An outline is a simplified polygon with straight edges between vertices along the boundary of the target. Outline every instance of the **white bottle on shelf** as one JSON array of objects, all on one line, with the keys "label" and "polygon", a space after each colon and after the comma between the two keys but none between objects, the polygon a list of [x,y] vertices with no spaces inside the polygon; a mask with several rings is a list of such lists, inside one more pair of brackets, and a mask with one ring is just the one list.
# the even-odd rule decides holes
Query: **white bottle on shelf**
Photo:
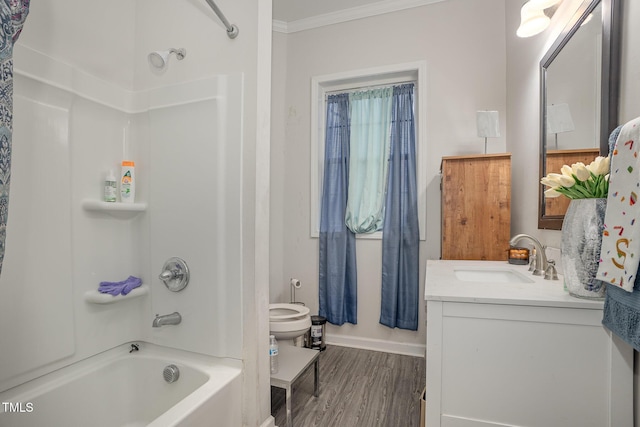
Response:
[{"label": "white bottle on shelf", "polygon": [[117,181],[113,170],[110,170],[109,173],[105,179],[104,186],[104,202],[116,202],[117,198]]},{"label": "white bottle on shelf", "polygon": [[122,169],[120,177],[120,201],[124,203],[134,203],[135,199],[135,163],[132,161],[122,161]]},{"label": "white bottle on shelf", "polygon": [[278,356],[278,344],[274,335],[270,335],[269,356],[270,354],[270,370],[271,374],[275,374],[279,371]]}]

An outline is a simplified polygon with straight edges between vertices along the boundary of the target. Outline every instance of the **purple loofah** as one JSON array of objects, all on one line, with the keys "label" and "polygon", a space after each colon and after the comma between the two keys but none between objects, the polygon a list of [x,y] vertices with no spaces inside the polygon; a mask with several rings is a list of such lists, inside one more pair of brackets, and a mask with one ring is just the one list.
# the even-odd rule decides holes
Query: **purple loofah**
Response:
[{"label": "purple loofah", "polygon": [[129,277],[125,282],[124,286],[122,288],[121,293],[122,295],[126,295],[134,289],[142,285],[142,280],[133,276],[129,276]]},{"label": "purple loofah", "polygon": [[139,278],[133,276],[129,276],[126,280],[118,282],[100,282],[98,291],[102,293],[106,293],[115,296],[122,294],[122,295],[126,295],[134,289],[142,285],[142,280]]}]

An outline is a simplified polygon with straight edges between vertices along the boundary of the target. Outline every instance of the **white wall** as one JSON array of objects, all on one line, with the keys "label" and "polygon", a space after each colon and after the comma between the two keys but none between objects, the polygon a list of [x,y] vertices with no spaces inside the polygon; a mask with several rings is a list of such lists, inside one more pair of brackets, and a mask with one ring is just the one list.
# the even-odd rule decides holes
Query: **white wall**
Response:
[{"label": "white wall", "polygon": [[24,30],[20,36],[19,43],[75,67],[82,64],[78,69],[128,90],[133,89],[133,66],[135,42],[133,44],[135,15],[135,3],[127,0],[117,0],[106,2],[84,2],[76,0],[50,0],[30,5],[30,12]]},{"label": "white wall", "polygon": [[[85,303],[83,296],[87,290],[97,288],[99,282],[123,280],[130,274],[148,280],[148,274],[141,266],[138,248],[143,234],[138,218],[119,220],[84,212],[80,202],[87,197],[98,198],[104,173],[122,158],[122,129],[126,121],[126,113],[76,96],[68,87],[71,81],[87,83],[86,73],[78,72],[70,64],[82,60],[83,46],[71,21],[77,6],[86,13],[86,25],[104,28],[97,21],[110,14],[104,10],[85,11],[81,5],[62,0],[57,8],[42,2],[33,4],[19,44],[14,50],[15,81],[13,178],[10,203],[5,267],[0,281],[2,288],[12,290],[2,300],[1,323],[9,329],[2,334],[2,360],[0,371],[0,389],[5,389],[63,365],[128,341],[140,338],[142,333],[142,313],[148,311],[148,300],[132,300],[109,309]],[[127,64],[127,45],[121,51],[104,55],[106,59]],[[123,17],[122,30],[115,38],[133,36],[132,20]],[[85,44],[100,46],[103,34],[97,31],[82,39]],[[125,2],[118,2],[113,7],[128,18],[134,9]],[[110,86],[93,76],[93,87]],[[145,196],[144,178],[140,184],[140,193]],[[47,76],[37,81],[26,76]],[[131,84],[121,79],[116,85]]]},{"label": "white wall", "polygon": [[[15,54],[16,82],[14,179],[5,264],[0,286],[9,290],[0,301],[1,348],[0,357],[0,391],[127,341],[144,340],[222,357],[244,359],[243,424],[253,426],[269,420],[268,329],[268,265],[255,260],[268,259],[265,229],[255,210],[267,208],[262,220],[268,223],[268,164],[255,154],[269,152],[269,73],[258,73],[258,69],[270,69],[271,1],[218,2],[229,19],[241,29],[238,38],[230,41],[222,24],[204,1],[190,0],[183,2],[148,0],[88,3],[77,0],[34,2]],[[116,167],[125,156],[136,160],[137,200],[149,203],[147,212],[123,217],[84,211],[81,206],[84,199],[100,199],[105,172]],[[130,275],[140,276],[151,288],[151,296],[103,306],[86,303],[84,293],[96,289],[100,280],[119,281]],[[190,285],[180,294],[169,293],[157,277],[168,256],[181,256],[190,264],[192,275]],[[172,56],[167,71],[153,73],[146,62],[149,51],[185,46],[188,58],[179,62]],[[164,314],[176,310],[184,314],[181,326],[151,329],[154,313]]]},{"label": "white wall", "polygon": [[[206,12],[192,4],[140,0],[137,4],[135,73],[136,81],[136,93],[146,96],[150,105],[148,115],[149,154],[146,171],[150,187],[148,196],[150,237],[149,242],[153,313],[166,314],[179,310],[183,318],[181,326],[176,328],[155,328],[145,325],[154,342],[207,354],[241,358],[241,281],[241,203],[242,125],[241,112],[243,83],[241,74],[228,71],[234,65],[233,61],[214,63],[214,54],[231,56],[230,49],[236,48]],[[174,255],[183,258],[190,267],[191,280],[188,287],[178,294],[168,291],[157,277],[165,261]],[[147,62],[147,54],[155,49],[165,50],[169,48],[186,48],[187,56],[181,62],[172,56],[163,72],[152,71]],[[251,32],[247,31],[240,48],[251,40]],[[208,325],[206,332],[201,329],[200,325]],[[198,38],[192,31],[198,28]]]},{"label": "white wall", "polygon": [[[621,69],[619,115],[619,123],[623,124],[640,116],[640,101],[637,96],[640,91],[640,30],[636,24],[640,19],[640,4],[633,0],[623,0],[622,5],[623,9],[623,33],[621,63]],[[636,427],[640,426],[640,354],[636,351],[634,355],[634,391],[635,395],[634,402],[634,423]]]},{"label": "white wall", "polygon": [[[504,0],[478,2],[469,0],[450,0],[431,5],[294,33],[274,35],[271,181],[271,244],[272,256],[270,280],[271,302],[289,301],[289,279],[294,276],[302,281],[302,288],[296,292],[297,300],[305,302],[315,314],[318,310],[318,241],[309,237],[310,175],[310,83],[313,76],[422,60],[427,61],[427,123],[423,125],[427,133],[427,240],[420,245],[420,283],[422,296],[426,260],[440,257],[440,208],[439,171],[441,157],[448,155],[482,153],[485,141],[476,136],[476,110],[494,109],[500,112],[502,137],[489,141],[488,152],[504,152],[507,143],[505,69]],[[385,342],[399,350],[405,344],[409,352],[419,352],[425,342],[424,315],[421,303],[419,331],[392,330],[379,324],[381,273],[381,241],[357,240],[358,273],[358,325],[327,326],[327,336],[329,340],[376,347]]]},{"label": "white wall", "polygon": [[640,44],[640,29],[636,24],[640,18],[640,4],[632,0],[623,0],[623,29],[622,52],[621,63],[622,61],[619,113],[619,121],[621,124],[640,116],[640,99],[636,96],[640,91],[640,49],[637,48]]}]

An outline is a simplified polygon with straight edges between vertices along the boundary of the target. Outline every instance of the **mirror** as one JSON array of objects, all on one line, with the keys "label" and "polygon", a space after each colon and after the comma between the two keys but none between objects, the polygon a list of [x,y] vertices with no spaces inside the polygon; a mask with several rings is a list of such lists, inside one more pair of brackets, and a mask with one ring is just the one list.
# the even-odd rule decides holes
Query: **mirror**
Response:
[{"label": "mirror", "polygon": [[[569,23],[541,61],[540,132],[540,178],[552,172],[560,173],[561,165],[581,162],[588,164],[597,156],[608,154],[608,136],[618,125],[618,96],[620,72],[620,0],[585,0]],[[545,187],[539,184],[539,213],[538,228],[560,230],[569,201],[565,196],[545,200],[544,193]]]}]

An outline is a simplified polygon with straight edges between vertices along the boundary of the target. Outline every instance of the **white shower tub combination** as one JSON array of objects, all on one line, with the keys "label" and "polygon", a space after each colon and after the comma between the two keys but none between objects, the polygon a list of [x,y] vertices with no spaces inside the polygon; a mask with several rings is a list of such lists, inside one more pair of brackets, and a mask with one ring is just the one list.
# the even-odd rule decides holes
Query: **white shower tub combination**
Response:
[{"label": "white shower tub combination", "polygon": [[[140,342],[136,344],[140,350],[131,352],[131,344],[122,345],[1,393],[0,398],[0,425],[16,427],[89,425],[93,427],[136,426],[164,427],[177,426],[197,426],[201,425],[226,427],[242,425],[241,414],[241,362],[233,359],[221,359]],[[178,380],[168,383],[164,377],[171,379],[170,371],[164,372],[167,365],[175,365],[179,371]]]}]

